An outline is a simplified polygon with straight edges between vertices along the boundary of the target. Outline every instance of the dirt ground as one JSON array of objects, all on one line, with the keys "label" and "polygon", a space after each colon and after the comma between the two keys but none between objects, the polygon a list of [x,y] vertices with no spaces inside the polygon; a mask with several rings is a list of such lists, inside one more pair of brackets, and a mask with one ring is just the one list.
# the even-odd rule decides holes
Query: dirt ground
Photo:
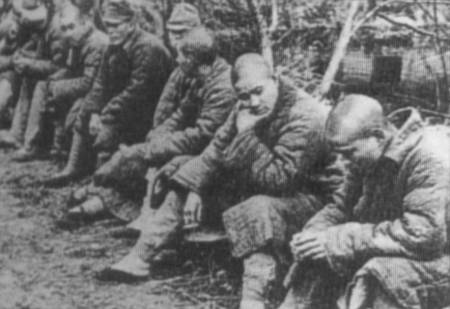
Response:
[{"label": "dirt ground", "polygon": [[227,265],[216,261],[216,256],[224,256],[215,249],[187,248],[196,256],[190,260],[186,258],[175,266],[159,268],[148,282],[133,285],[101,283],[94,278],[94,272],[117,260],[126,253],[133,244],[133,240],[115,239],[110,236],[110,231],[120,223],[112,219],[100,221],[95,224],[72,231],[63,231],[55,226],[54,219],[60,216],[65,209],[70,192],[82,184],[77,184],[61,189],[44,188],[38,181],[60,168],[55,162],[41,161],[26,163],[15,163],[11,161],[11,151],[0,151],[0,309],[91,309],[95,308],[110,309],[190,308],[236,308],[239,298],[238,274],[234,274],[225,268],[239,269],[237,262],[227,260]]}]

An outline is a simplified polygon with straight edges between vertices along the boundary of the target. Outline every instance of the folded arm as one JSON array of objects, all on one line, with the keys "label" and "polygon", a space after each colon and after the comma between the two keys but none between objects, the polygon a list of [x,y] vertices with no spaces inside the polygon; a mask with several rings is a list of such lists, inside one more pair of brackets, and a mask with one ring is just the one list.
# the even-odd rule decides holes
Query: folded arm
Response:
[{"label": "folded arm", "polygon": [[91,88],[98,69],[100,64],[103,50],[101,49],[90,48],[87,52],[84,61],[84,67],[82,75],[76,77],[57,80],[51,80],[49,89],[51,89],[54,100],[58,101],[63,100],[72,100],[86,95]]},{"label": "folded arm", "polygon": [[415,259],[431,259],[441,254],[446,243],[446,229],[445,216],[448,199],[449,181],[448,170],[442,164],[421,158],[417,153],[411,160],[412,170],[406,184],[405,194],[402,200],[402,205],[397,205],[403,209],[403,216],[391,221],[384,221],[377,223],[365,223],[351,222],[331,227],[326,230],[327,237],[326,246],[330,263],[338,270],[345,269],[351,263],[358,259],[366,259],[378,256],[397,256]]}]

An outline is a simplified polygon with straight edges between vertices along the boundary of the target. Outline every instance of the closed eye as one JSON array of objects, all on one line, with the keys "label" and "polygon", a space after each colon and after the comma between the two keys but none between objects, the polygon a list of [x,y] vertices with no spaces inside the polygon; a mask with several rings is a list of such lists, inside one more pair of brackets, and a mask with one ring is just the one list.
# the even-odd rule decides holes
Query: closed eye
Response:
[{"label": "closed eye", "polygon": [[250,92],[255,95],[259,95],[262,94],[263,90],[263,87],[257,87],[255,88]]},{"label": "closed eye", "polygon": [[248,101],[250,98],[250,94],[248,93],[242,93],[238,94],[238,99],[241,101]]},{"label": "closed eye", "polygon": [[354,153],[355,149],[352,147],[343,147],[341,148],[335,148],[335,152],[342,154],[345,157],[349,157]]}]

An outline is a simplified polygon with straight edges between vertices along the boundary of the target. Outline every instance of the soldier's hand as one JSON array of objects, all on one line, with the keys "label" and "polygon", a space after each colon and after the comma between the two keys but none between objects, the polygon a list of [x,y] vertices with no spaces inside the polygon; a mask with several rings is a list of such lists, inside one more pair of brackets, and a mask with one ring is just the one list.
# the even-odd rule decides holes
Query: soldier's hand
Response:
[{"label": "soldier's hand", "polygon": [[236,128],[238,133],[241,133],[251,129],[255,127],[257,123],[268,116],[268,113],[259,114],[253,113],[251,109],[247,108],[242,108],[238,113],[236,117]]},{"label": "soldier's hand", "polygon": [[186,202],[184,209],[183,220],[184,218],[184,224],[185,228],[194,228],[200,225],[203,213],[203,203],[201,197],[196,193],[191,191],[188,196]]},{"label": "soldier's hand", "polygon": [[95,136],[99,133],[102,127],[102,123],[99,114],[92,114],[91,117],[89,125],[89,131],[90,135]]},{"label": "soldier's hand", "polygon": [[312,260],[316,261],[326,259],[325,238],[325,232],[309,232],[305,231],[294,235],[290,245],[292,253],[296,261],[300,262],[304,260]]},{"label": "soldier's hand", "polygon": [[29,59],[26,58],[16,53],[13,58],[12,60],[14,65],[14,70],[20,74],[24,73],[29,63]]}]

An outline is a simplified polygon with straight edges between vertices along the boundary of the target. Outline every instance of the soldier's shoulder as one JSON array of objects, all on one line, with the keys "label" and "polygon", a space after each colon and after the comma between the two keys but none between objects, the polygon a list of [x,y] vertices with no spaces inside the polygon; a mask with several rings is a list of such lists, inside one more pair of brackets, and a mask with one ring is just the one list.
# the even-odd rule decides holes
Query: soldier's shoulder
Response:
[{"label": "soldier's shoulder", "polygon": [[109,38],[107,34],[102,31],[96,29],[93,31],[92,38],[92,42],[99,46],[108,46],[109,44]]},{"label": "soldier's shoulder", "polygon": [[231,66],[226,60],[221,57],[218,57],[213,65],[213,71],[210,76],[206,80],[205,87],[207,91],[214,91],[218,89],[228,89],[234,91],[231,81]]},{"label": "soldier's shoulder", "polygon": [[405,142],[408,148],[404,163],[402,164],[407,168],[419,171],[420,174],[426,173],[435,174],[446,174],[450,175],[450,158],[449,154],[450,150],[450,132],[449,128],[434,126],[421,128],[422,129],[411,134]]},{"label": "soldier's shoulder", "polygon": [[160,38],[153,34],[147,31],[140,29],[139,28],[139,33],[136,45],[144,49],[146,48],[150,50],[158,49],[163,50],[168,52],[168,51],[164,43]]},{"label": "soldier's shoulder", "polygon": [[439,160],[445,160],[450,166],[450,128],[445,126],[428,126],[423,129],[422,136],[419,143],[416,146],[416,152],[420,152],[420,155],[427,157],[433,157]]},{"label": "soldier's shoulder", "polygon": [[288,79],[283,79],[284,88],[285,93],[281,95],[283,95],[285,101],[291,101],[291,103],[285,102],[287,107],[289,105],[289,113],[291,118],[315,119],[322,123],[326,122],[325,121],[331,108],[318,100],[317,98],[299,88],[295,86],[293,82]]}]

